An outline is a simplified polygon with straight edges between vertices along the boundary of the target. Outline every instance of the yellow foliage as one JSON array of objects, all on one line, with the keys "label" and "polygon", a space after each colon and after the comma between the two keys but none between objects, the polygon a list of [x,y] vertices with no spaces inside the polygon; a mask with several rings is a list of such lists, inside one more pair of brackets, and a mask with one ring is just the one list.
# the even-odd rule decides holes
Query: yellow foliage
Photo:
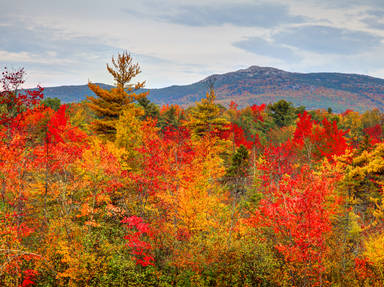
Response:
[{"label": "yellow foliage", "polygon": [[214,131],[222,131],[227,130],[227,126],[229,123],[222,115],[219,106],[215,104],[215,94],[213,89],[211,88],[209,92],[207,92],[206,97],[201,100],[201,102],[197,103],[195,107],[190,111],[189,120],[186,124],[192,132],[194,138],[197,139],[202,136]]},{"label": "yellow foliage", "polygon": [[195,143],[195,155],[191,164],[184,166],[177,170],[176,178],[178,179],[179,185],[176,191],[170,190],[163,194],[159,194],[158,197],[166,206],[173,206],[168,211],[168,221],[165,227],[167,231],[163,233],[173,234],[176,239],[172,262],[179,267],[190,267],[196,270],[203,261],[206,265],[217,259],[217,254],[226,248],[230,217],[230,211],[225,203],[228,199],[228,195],[218,183],[218,179],[223,176],[225,172],[222,160],[218,155],[217,150],[221,148],[215,144],[213,139],[204,138],[202,141]]},{"label": "yellow foliage", "polygon": [[378,234],[380,235],[372,236],[365,241],[365,250],[364,255],[368,258],[370,262],[374,263],[377,266],[384,270],[384,234]]},{"label": "yellow foliage", "polygon": [[360,137],[362,133],[362,122],[361,115],[357,112],[352,111],[344,115],[340,115],[339,125],[345,130],[348,130],[348,134],[350,138],[353,142],[358,142]]},{"label": "yellow foliage", "polygon": [[125,149],[124,158],[125,163],[127,164],[127,168],[131,169],[138,166],[138,159],[140,154],[137,150],[142,143],[143,132],[141,127],[142,123],[140,117],[145,114],[144,110],[140,107],[130,104],[123,111],[116,125],[116,138],[115,143],[117,146]]},{"label": "yellow foliage", "polygon": [[350,226],[349,232],[348,232],[350,237],[355,240],[358,239],[362,230],[362,229],[359,223],[360,219],[360,217],[353,212],[349,212]]}]

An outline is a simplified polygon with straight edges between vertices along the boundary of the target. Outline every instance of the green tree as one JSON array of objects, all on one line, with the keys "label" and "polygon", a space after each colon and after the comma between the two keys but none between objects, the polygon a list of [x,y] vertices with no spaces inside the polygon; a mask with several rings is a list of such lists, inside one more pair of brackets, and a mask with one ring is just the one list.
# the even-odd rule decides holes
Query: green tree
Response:
[{"label": "green tree", "polygon": [[146,82],[138,82],[135,84],[130,84],[131,80],[141,72],[139,65],[132,62],[132,58],[128,52],[123,53],[118,55],[117,60],[112,56],[112,66],[107,64],[107,70],[114,78],[116,87],[109,90],[104,89],[97,85],[92,83],[88,84],[89,88],[95,93],[97,97],[88,97],[90,102],[88,105],[95,113],[98,118],[93,123],[93,128],[96,133],[109,140],[114,141],[116,133],[116,124],[121,114],[127,105],[147,96],[148,92],[140,92],[139,90],[143,88]]},{"label": "green tree", "polygon": [[159,110],[158,106],[145,97],[138,99],[138,104],[143,108],[145,113],[142,117],[143,120],[147,118],[148,117],[154,118],[158,118],[159,116]]},{"label": "green tree", "polygon": [[280,127],[288,126],[293,123],[293,121],[296,117],[295,112],[296,110],[292,103],[288,102],[284,100],[281,100],[269,106],[269,113],[272,118],[277,126]]},{"label": "green tree", "polygon": [[56,111],[60,108],[61,104],[61,100],[59,98],[55,97],[56,98],[44,98],[46,99],[42,100],[42,104],[43,104],[47,107],[49,107],[54,110]]},{"label": "green tree", "polygon": [[239,147],[233,155],[232,159],[231,164],[227,170],[226,175],[227,177],[234,178],[243,178],[247,176],[248,175],[249,163],[249,153],[245,146],[244,145],[240,145]]},{"label": "green tree", "polygon": [[185,116],[184,112],[179,106],[175,105],[167,105],[162,108],[159,119],[159,125],[161,129],[162,129],[166,127],[173,127],[177,128],[181,126],[185,120]]}]

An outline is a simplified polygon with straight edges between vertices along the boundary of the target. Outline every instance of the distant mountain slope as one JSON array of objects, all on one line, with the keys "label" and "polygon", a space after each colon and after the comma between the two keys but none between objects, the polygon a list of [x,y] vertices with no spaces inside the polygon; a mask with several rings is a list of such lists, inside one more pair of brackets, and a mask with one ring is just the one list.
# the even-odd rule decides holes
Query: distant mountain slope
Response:
[{"label": "distant mountain slope", "polygon": [[[203,80],[190,85],[174,86],[158,89],[151,89],[149,98],[157,104],[174,104],[189,105],[199,100],[205,95],[210,81],[214,80],[214,84],[218,102],[227,106],[232,100],[243,106],[249,104],[271,103],[283,98],[297,105],[303,105],[310,109],[326,108],[330,107],[335,111],[340,112],[350,109],[361,111],[374,108],[384,111],[384,79],[375,78],[363,75],[335,73],[292,73],[272,68],[253,66],[248,68],[224,74],[210,76]],[[84,86],[59,87],[45,88],[46,97],[58,97],[64,102],[79,101],[92,94],[86,85]]]},{"label": "distant mountain slope", "polygon": [[[94,96],[94,94],[88,87],[88,85],[74,85],[72,86],[66,86],[48,87],[44,87],[44,97],[59,98],[63,103],[78,102],[83,100],[86,99],[86,96]],[[108,89],[112,88],[112,86],[107,84],[97,83],[97,84],[102,86],[104,89]]]}]

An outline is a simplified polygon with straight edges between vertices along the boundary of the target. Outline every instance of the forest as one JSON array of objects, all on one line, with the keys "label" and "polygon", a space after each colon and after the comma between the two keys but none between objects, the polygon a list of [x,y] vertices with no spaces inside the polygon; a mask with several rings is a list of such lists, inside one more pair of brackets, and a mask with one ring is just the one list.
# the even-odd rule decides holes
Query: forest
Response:
[{"label": "forest", "polygon": [[193,106],[164,105],[160,107],[149,101],[142,89],[146,83],[133,80],[142,71],[128,53],[124,52],[113,58],[106,71],[114,78],[114,88],[107,90],[91,82],[88,87],[96,94],[79,103],[62,104],[56,99],[44,98],[44,89],[23,90],[24,70],[4,69],[0,81],[0,286],[315,286],[384,286],[384,280],[384,114],[377,109],[359,113],[350,109],[339,115],[329,110],[308,110],[285,101],[240,107],[234,101],[227,108],[215,102],[214,82],[207,82],[207,95]]}]

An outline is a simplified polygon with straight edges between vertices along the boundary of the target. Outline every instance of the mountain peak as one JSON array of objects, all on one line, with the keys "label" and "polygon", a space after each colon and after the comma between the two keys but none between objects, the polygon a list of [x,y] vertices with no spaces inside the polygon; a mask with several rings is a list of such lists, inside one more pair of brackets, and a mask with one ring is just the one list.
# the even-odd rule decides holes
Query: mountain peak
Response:
[{"label": "mountain peak", "polygon": [[265,67],[254,65],[251,66],[247,68],[238,70],[237,72],[251,72],[268,73],[289,73],[287,72],[276,68],[270,67]]},{"label": "mountain peak", "polygon": [[265,67],[254,65],[250,66],[250,67],[237,70],[238,71],[229,72],[221,74],[214,74],[209,76],[200,82],[207,82],[211,80],[218,81],[225,81],[226,79],[233,78],[237,78],[242,77],[246,78],[261,77],[266,77],[279,75],[284,74],[288,74],[290,73],[276,68],[270,67]]}]

